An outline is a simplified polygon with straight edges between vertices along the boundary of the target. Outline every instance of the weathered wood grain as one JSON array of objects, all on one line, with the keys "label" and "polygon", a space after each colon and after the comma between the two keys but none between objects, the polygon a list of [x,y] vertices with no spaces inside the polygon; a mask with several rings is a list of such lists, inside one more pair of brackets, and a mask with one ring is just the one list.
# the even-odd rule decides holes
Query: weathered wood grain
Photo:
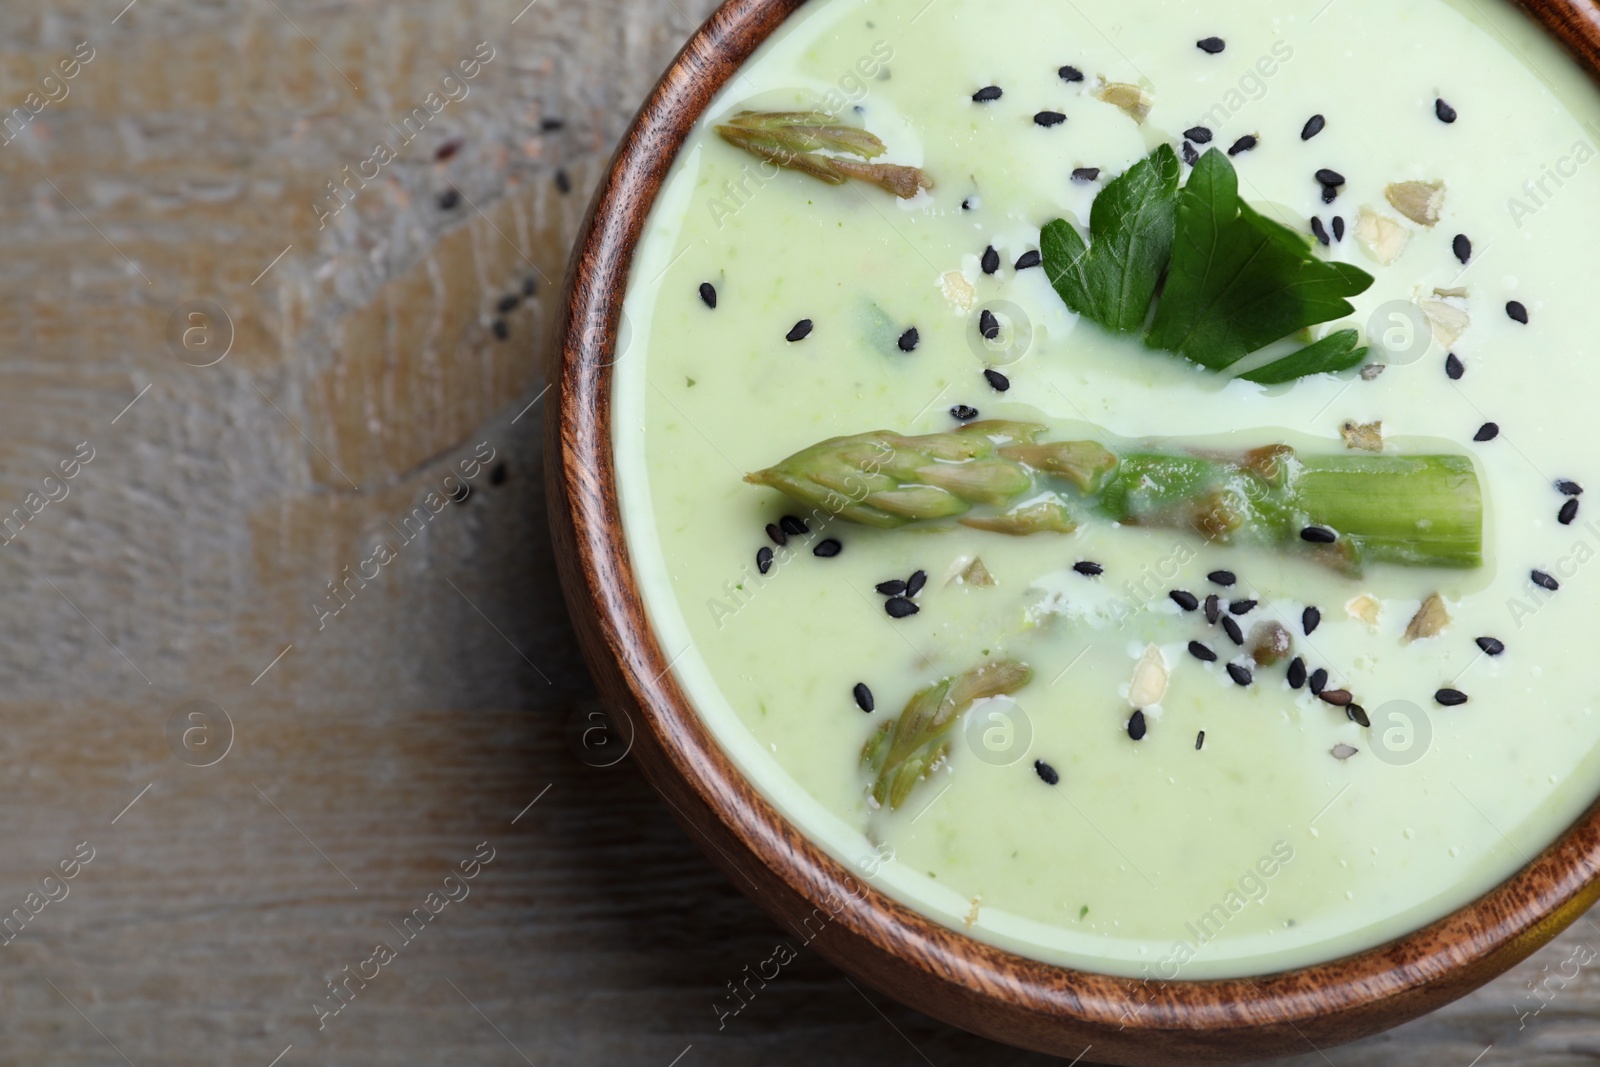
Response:
[{"label": "weathered wood grain", "polygon": [[[0,6],[0,107],[17,107],[50,66],[88,39],[97,55],[0,155],[0,223],[8,243],[0,269],[0,515],[10,514],[81,441],[96,457],[0,551],[0,913],[18,906],[80,841],[95,858],[0,951],[0,1063],[210,1065],[440,1063],[744,1064],[758,1062],[1014,1064],[1046,1062],[938,1025],[863,989],[806,951],[719,1032],[713,1003],[784,935],[715,871],[628,765],[591,769],[573,756],[567,726],[595,705],[558,595],[543,509],[541,438],[541,364],[555,286],[589,192],[617,135],[709,0],[541,0],[511,24],[523,4],[140,0],[72,3]],[[1591,1063],[1600,1053],[1600,982],[1588,967],[1520,1032],[1513,1006],[1528,982],[1600,933],[1583,922],[1520,969],[1469,999],[1387,1036],[1327,1053],[1334,1063],[1467,1064],[1493,1040],[1484,1062]],[[484,39],[497,57],[325,231],[309,201]],[[313,1004],[484,840],[496,859],[320,1033]],[[212,299],[232,316],[237,336],[227,359],[204,370],[178,361],[165,337],[175,305]],[[195,698],[220,704],[234,723],[234,745],[215,767],[195,768],[176,759],[164,727],[177,707]],[[443,507],[410,544],[393,531],[481,441],[506,465],[500,486],[481,471],[466,502]],[[316,603],[385,536],[398,556],[319,630]],[[494,302],[532,272],[550,282],[508,316],[509,340],[493,339]],[[454,158],[436,163],[435,149],[457,135],[466,139]],[[454,184],[466,199],[447,212],[436,197]]]}]

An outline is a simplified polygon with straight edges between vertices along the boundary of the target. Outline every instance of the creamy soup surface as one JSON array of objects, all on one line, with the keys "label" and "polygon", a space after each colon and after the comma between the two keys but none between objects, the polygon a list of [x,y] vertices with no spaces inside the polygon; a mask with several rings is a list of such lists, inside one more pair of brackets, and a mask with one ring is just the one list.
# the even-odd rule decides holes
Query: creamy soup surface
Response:
[{"label": "creamy soup surface", "polygon": [[[804,832],[905,904],[971,936],[1035,958],[1112,974],[1197,978],[1258,974],[1338,957],[1407,933],[1481,895],[1554,840],[1600,793],[1594,596],[1600,535],[1581,494],[1600,457],[1595,279],[1600,276],[1600,98],[1573,62],[1508,4],[1412,0],[1077,0],[812,0],[728,83],[676,160],[633,265],[615,381],[615,447],[627,540],[651,619],[677,678],[739,768]],[[1483,487],[1484,564],[1466,570],[1374,564],[1355,577],[1294,554],[1225,547],[1183,532],[1086,521],[1074,533],[1019,537],[969,528],[878,530],[824,517],[742,477],[826,438],[878,429],[921,435],[957,428],[954,407],[1048,426],[1052,438],[1159,439],[1233,451],[1284,442],[1307,454],[1346,454],[1345,423],[1381,423],[1383,451],[1468,455]],[[1231,158],[1244,197],[1260,211],[1308,235],[1311,217],[1342,235],[1317,253],[1374,275],[1347,322],[1368,337],[1370,367],[1264,387],[1210,371],[1078,319],[1027,258],[1053,218],[1086,227],[1095,194],[1161,143],[1178,146],[1200,125]],[[935,187],[907,200],[861,181],[837,186],[763,162],[719,138],[711,126],[744,109],[822,111],[883,138],[886,161],[922,168]],[[952,730],[948,752],[895,811],[871,801],[862,746],[921,689],[987,661],[1025,662],[1033,678],[1011,697],[978,702]],[[1307,668],[1321,668],[1367,710],[1368,728],[1267,666],[1242,686],[1224,670],[1237,648],[1171,591],[1256,603],[1240,623],[1281,622]],[[1438,224],[1410,222],[1386,200],[1385,187],[1406,180],[1443,183]],[[1166,680],[1134,739],[1130,690],[1139,660],[1158,663]],[[1143,124],[1095,94],[1102,81],[1138,85],[1152,105]],[[891,618],[878,584],[924,572],[910,617]],[[1363,208],[1404,231],[1398,255],[1356,237]],[[1438,593],[1449,620],[1434,637],[1404,639],[1420,604]],[[1437,300],[1459,310],[1441,345],[1416,301]],[[777,547],[763,529],[786,515],[808,516],[808,531]],[[1344,178],[1330,204],[1313,174],[1324,167]],[[1206,663],[1187,649],[1197,638],[1223,655]],[[996,340],[981,336],[986,309],[1005,327]]]}]

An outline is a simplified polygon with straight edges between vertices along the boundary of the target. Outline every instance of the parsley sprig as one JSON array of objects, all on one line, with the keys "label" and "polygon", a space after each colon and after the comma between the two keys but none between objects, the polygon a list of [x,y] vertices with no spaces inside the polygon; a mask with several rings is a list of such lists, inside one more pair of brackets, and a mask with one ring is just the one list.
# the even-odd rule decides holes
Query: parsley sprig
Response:
[{"label": "parsley sprig", "polygon": [[[1197,162],[1185,186],[1178,188],[1178,163],[1171,147],[1164,144],[1105,187],[1092,205],[1088,243],[1069,221],[1058,219],[1044,227],[1041,244],[1044,265],[1050,281],[1069,309],[1120,334],[1143,331],[1146,345],[1178,354],[1213,370],[1225,370],[1246,357],[1311,326],[1341,318],[1354,310],[1347,298],[1367,290],[1374,278],[1355,267],[1316,258],[1310,239],[1259,214],[1238,196],[1237,177],[1226,155],[1212,148]],[[1367,354],[1355,329],[1344,329],[1240,376],[1266,385],[1357,366]]]}]

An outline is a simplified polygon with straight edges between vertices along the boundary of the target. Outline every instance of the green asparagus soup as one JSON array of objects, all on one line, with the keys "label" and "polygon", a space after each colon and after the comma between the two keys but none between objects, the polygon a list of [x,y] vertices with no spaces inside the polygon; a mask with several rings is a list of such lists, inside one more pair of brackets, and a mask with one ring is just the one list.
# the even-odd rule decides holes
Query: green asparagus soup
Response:
[{"label": "green asparagus soup", "polygon": [[812,0],[725,86],[676,159],[632,266],[615,372],[614,443],[627,542],[653,626],[681,684],[738,767],[797,827],[896,899],[970,936],[1032,957],[1107,973],[1167,979],[1258,974],[1342,956],[1409,932],[1484,893],[1554,839],[1600,792],[1591,561],[1600,545],[1582,496],[1600,436],[1584,400],[1600,386],[1590,279],[1600,273],[1600,170],[1593,167],[1600,98],[1571,61],[1508,4],[1415,0],[1242,0],[1222,6],[1176,1]]}]

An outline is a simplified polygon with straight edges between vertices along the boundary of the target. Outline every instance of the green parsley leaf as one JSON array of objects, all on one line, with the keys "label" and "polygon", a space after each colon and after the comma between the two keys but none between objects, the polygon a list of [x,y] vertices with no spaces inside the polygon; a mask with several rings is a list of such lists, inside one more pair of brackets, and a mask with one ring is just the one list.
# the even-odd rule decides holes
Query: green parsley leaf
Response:
[{"label": "green parsley leaf", "polygon": [[1092,203],[1090,222],[1091,244],[1087,245],[1073,224],[1059,218],[1045,226],[1041,236],[1041,254],[1047,277],[1067,306],[1077,313],[1116,332],[1131,333],[1143,328],[1161,273],[1172,254],[1178,193],[1179,163],[1171,146],[1163,145],[1106,186]]},{"label": "green parsley leaf", "polygon": [[[1199,160],[1178,198],[1175,239],[1167,280],[1145,343],[1174,352],[1212,369],[1224,369],[1251,353],[1307,327],[1349,315],[1354,309],[1346,298],[1367,290],[1373,277],[1353,266],[1320,260],[1313,253],[1310,239],[1258,214],[1238,197],[1236,173],[1224,154],[1213,148]],[[1316,357],[1326,358],[1331,346]]]},{"label": "green parsley leaf", "polygon": [[1279,384],[1312,374],[1345,370],[1361,364],[1369,348],[1359,344],[1359,332],[1353,328],[1336,331],[1308,346],[1239,376],[1246,380],[1262,384]]}]

